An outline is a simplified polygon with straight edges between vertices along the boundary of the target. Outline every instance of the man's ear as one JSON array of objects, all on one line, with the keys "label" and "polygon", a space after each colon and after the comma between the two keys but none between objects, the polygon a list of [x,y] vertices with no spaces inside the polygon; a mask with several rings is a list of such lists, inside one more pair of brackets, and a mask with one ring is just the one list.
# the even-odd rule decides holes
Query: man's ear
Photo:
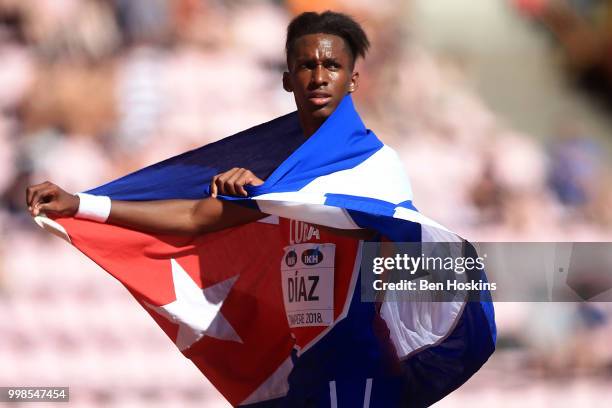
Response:
[{"label": "man's ear", "polygon": [[349,89],[348,92],[350,93],[354,92],[358,89],[359,79],[359,72],[355,71],[354,71],[351,76],[351,81],[349,85]]},{"label": "man's ear", "polygon": [[283,82],[283,88],[288,92],[293,92],[293,88],[289,77],[289,72],[285,72],[284,71],[282,80]]}]

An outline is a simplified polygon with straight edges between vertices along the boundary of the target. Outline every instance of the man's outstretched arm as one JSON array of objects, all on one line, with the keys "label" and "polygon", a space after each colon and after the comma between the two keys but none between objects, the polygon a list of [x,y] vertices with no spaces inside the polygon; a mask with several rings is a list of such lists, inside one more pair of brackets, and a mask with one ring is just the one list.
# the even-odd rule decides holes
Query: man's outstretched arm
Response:
[{"label": "man's outstretched arm", "polygon": [[[265,217],[264,213],[229,202],[215,198],[217,194],[243,196],[247,196],[244,185],[260,185],[264,182],[247,169],[235,168],[217,175],[211,181],[211,197],[199,200],[120,201],[112,199],[110,211],[106,222],[150,233],[190,235],[216,231],[252,222]],[[48,182],[28,187],[26,191],[26,203],[31,214],[35,216],[42,212],[64,216],[76,216],[80,204],[78,196],[70,194],[54,184]],[[319,227],[334,233],[360,239],[372,239],[374,232],[366,229],[344,230],[320,226]]]},{"label": "man's outstretched arm", "polygon": [[[170,234],[196,234],[215,231],[255,221],[266,216],[266,214],[230,202],[211,197],[199,200],[119,201],[121,200],[111,200],[110,213],[105,222],[151,233]],[[42,212],[62,216],[75,216],[80,207],[80,198],[65,191],[58,186],[48,181],[40,184],[31,186],[26,189],[26,204],[31,215],[35,216]],[[247,195],[243,185],[259,185],[263,182],[246,169],[233,169],[215,176],[211,184],[212,195],[229,193],[239,195]]]},{"label": "man's outstretched arm", "polygon": [[152,233],[187,234],[198,234],[217,231],[255,221],[267,215],[252,209],[246,208],[228,201],[220,200],[212,197],[199,200],[166,200],[139,202],[112,200],[111,212],[107,221],[109,223]]}]

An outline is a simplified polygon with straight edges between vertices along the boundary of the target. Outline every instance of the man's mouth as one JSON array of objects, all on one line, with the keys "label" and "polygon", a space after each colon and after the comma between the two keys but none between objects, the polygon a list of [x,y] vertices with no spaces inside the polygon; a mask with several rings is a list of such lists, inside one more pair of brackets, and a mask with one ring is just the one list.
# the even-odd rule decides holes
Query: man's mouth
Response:
[{"label": "man's mouth", "polygon": [[331,95],[325,92],[313,92],[308,94],[308,98],[310,102],[316,106],[323,106],[329,103],[332,99]]}]

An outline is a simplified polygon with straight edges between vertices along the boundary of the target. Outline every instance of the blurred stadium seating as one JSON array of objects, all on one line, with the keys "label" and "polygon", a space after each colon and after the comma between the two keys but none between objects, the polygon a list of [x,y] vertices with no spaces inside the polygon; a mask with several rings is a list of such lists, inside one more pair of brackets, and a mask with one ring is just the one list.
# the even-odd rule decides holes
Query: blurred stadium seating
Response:
[{"label": "blurred stadium seating", "polygon": [[[49,179],[70,191],[82,191],[142,167],[294,110],[293,97],[282,90],[284,29],[292,15],[311,7],[346,10],[363,22],[373,42],[372,54],[359,64],[362,82],[355,100],[369,127],[399,152],[412,179],[418,209],[474,241],[612,241],[612,180],[609,156],[604,143],[571,120],[558,124],[558,135],[546,142],[516,130],[495,114],[472,88],[462,63],[430,52],[410,34],[411,1],[374,2],[338,0],[333,2],[218,0],[0,0],[0,289],[0,385],[70,385],[73,406],[221,407],[228,405],[119,284],[67,244],[39,230],[24,209],[25,186]],[[489,364],[468,384],[442,402],[439,406],[612,406],[612,350],[612,308],[604,304],[593,304],[588,311],[575,304],[541,306],[506,302],[498,305],[499,350]],[[541,12],[548,2],[510,1],[560,37],[556,23],[561,17]],[[591,3],[610,14],[610,2],[570,1],[561,9],[565,13],[586,13],[570,6]],[[585,69],[586,62],[601,61],[590,54],[572,69]],[[561,40],[571,59],[577,53]]]}]

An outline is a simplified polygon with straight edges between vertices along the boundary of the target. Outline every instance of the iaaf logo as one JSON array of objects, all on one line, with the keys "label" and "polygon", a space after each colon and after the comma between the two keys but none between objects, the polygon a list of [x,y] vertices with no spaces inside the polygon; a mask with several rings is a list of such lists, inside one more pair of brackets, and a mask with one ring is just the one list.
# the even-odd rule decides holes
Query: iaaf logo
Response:
[{"label": "iaaf logo", "polygon": [[290,231],[289,236],[290,244],[297,244],[311,240],[314,236],[315,237],[320,240],[320,234],[318,228],[311,225],[302,221],[290,220]]}]

